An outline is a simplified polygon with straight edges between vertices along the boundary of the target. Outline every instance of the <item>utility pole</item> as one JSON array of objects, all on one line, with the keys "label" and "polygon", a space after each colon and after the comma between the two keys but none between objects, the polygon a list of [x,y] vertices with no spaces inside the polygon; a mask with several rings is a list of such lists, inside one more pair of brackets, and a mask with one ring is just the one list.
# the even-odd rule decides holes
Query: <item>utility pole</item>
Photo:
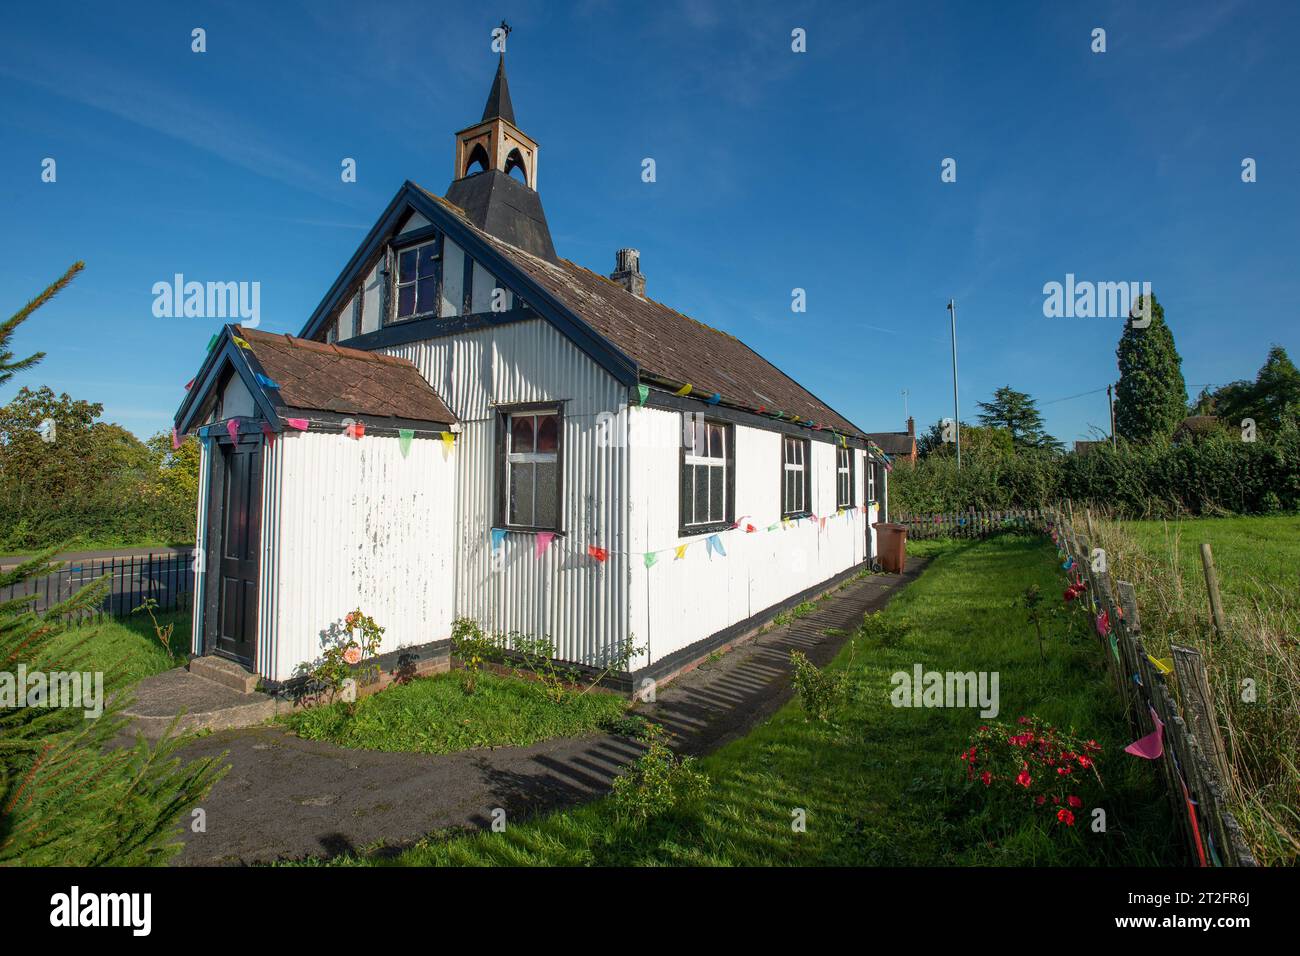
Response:
[{"label": "utility pole", "polygon": [[958,380],[955,301],[951,299],[946,308],[950,311],[951,323],[952,352],[953,374],[954,412],[954,427],[956,439],[956,457],[958,470],[961,466],[960,422],[958,396]]},{"label": "utility pole", "polygon": [[909,390],[904,388],[901,392],[904,403],[904,421],[906,421],[908,414],[908,402]]},{"label": "utility pole", "polygon": [[1110,420],[1110,433],[1112,448],[1116,449],[1115,419],[1114,398],[1113,396],[1114,388],[1113,384],[1107,386],[1107,390]]}]

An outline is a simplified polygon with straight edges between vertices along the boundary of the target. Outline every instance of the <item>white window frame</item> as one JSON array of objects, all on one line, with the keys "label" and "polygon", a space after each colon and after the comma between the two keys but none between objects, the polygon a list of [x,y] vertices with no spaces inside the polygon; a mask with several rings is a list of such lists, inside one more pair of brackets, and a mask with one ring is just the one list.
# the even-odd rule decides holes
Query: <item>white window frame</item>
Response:
[{"label": "white window frame", "polygon": [[[561,519],[559,512],[562,500],[558,492],[560,485],[560,451],[563,438],[563,415],[558,407],[521,409],[506,412],[505,419],[504,504],[504,520],[507,527],[540,530],[559,530]],[[537,495],[538,483],[534,469],[532,485],[532,523],[526,524],[515,521],[511,511],[511,470],[515,464],[554,463],[556,468],[557,498],[554,524],[537,524]],[[537,440],[538,430],[537,419],[550,416],[556,417],[556,450],[552,452],[513,452],[513,421],[518,418],[533,418],[534,448]]]},{"label": "white window frame", "polygon": [[[854,499],[854,475],[853,460],[854,450],[845,446],[836,446],[837,508],[852,508]],[[845,496],[841,497],[840,490],[842,486],[845,491]]]},{"label": "white window frame", "polygon": [[[781,506],[782,518],[810,514],[810,466],[811,446],[809,440],[793,436],[782,436],[782,446],[781,451],[782,459]],[[798,484],[801,491],[801,501],[797,507],[789,508],[790,503],[786,499],[787,475],[792,472],[798,473],[799,479]],[[798,461],[790,461],[788,449],[799,448]]]},{"label": "white window frame", "polygon": [[[441,289],[443,281],[443,251],[440,246],[434,259],[438,262],[438,275],[433,294],[433,303],[431,307],[422,309],[419,299],[419,264],[420,250],[432,245],[437,246],[441,237],[435,237],[427,241],[394,248],[392,312],[391,319],[392,323],[405,322],[420,318],[439,314],[441,305]],[[401,279],[401,256],[407,253],[414,253],[416,257],[416,274],[414,278],[404,283]],[[401,291],[409,287],[414,287],[415,304],[413,313],[404,316],[399,314]]]},{"label": "white window frame", "polygon": [[[723,490],[721,516],[715,518],[711,514],[702,520],[681,520],[682,531],[725,526],[731,519],[731,475],[728,470],[731,457],[728,444],[734,440],[734,430],[728,423],[708,420],[689,415],[684,419],[684,428],[689,429],[690,443],[684,449],[681,468],[689,468],[691,476],[691,494],[689,498],[692,519],[699,519],[695,512],[695,488],[696,466],[706,466],[710,485],[710,493],[706,495],[706,501],[712,502],[711,488],[714,481],[721,479]],[[722,450],[720,455],[707,454],[703,455],[697,454],[694,425],[698,423],[703,425],[707,445],[710,428],[718,428],[722,437]]]},{"label": "white window frame", "polygon": [[867,504],[876,503],[876,493],[875,489],[876,481],[876,464],[868,458],[866,463],[867,481]]}]

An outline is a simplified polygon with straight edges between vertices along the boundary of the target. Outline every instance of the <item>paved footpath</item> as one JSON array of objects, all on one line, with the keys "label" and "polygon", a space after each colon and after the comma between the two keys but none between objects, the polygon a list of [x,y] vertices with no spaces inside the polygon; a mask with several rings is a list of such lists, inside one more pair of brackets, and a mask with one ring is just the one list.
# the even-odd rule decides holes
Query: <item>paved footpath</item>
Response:
[{"label": "paved footpath", "polygon": [[[196,741],[181,752],[186,759],[227,753],[231,769],[201,804],[206,813],[206,833],[185,832],[186,847],[174,860],[179,865],[242,864],[328,856],[383,844],[394,848],[410,844],[433,831],[451,827],[489,827],[493,808],[502,807],[512,820],[587,801],[608,792],[612,779],[643,752],[642,744],[625,737],[604,734],[552,740],[530,746],[475,750],[446,755],[360,751],[296,737],[278,726],[215,733]],[[799,648],[819,667],[830,660],[865,614],[877,610],[924,567],[912,558],[905,575],[875,575],[854,582],[817,604],[815,612],[765,633],[679,677],[659,692],[657,702],[636,709],[676,735],[675,746],[682,752],[702,755],[744,734],[791,698],[789,652]]]}]

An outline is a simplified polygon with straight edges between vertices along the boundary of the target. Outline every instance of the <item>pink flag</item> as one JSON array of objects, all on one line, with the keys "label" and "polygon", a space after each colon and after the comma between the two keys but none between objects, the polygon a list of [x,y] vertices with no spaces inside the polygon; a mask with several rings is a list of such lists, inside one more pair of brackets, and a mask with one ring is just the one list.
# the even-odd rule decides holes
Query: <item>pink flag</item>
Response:
[{"label": "pink flag", "polygon": [[535,544],[535,558],[540,558],[548,549],[555,535],[553,532],[541,532],[537,534]]},{"label": "pink flag", "polygon": [[1109,633],[1111,628],[1109,618],[1108,611],[1104,609],[1096,616],[1096,628],[1099,635],[1105,638]]},{"label": "pink flag", "polygon": [[261,430],[267,441],[268,445],[273,444],[275,439],[275,433],[267,421],[261,421]]},{"label": "pink flag", "polygon": [[289,418],[285,420],[287,425],[295,429],[304,431],[308,429],[308,422],[306,419],[298,418]]},{"label": "pink flag", "polygon": [[181,445],[181,440],[177,428],[173,425],[172,432],[172,444],[173,450],[179,449]]},{"label": "pink flag", "polygon": [[827,518],[824,516],[819,518],[819,522],[820,530],[824,530],[825,528]]},{"label": "pink flag", "polygon": [[237,442],[240,423],[239,418],[233,418],[227,421],[227,430],[232,442]]},{"label": "pink flag", "polygon": [[1129,745],[1124,749],[1127,753],[1147,759],[1155,760],[1161,757],[1163,752],[1163,725],[1154,709],[1150,708],[1151,717],[1155,724],[1155,730],[1149,734]]}]

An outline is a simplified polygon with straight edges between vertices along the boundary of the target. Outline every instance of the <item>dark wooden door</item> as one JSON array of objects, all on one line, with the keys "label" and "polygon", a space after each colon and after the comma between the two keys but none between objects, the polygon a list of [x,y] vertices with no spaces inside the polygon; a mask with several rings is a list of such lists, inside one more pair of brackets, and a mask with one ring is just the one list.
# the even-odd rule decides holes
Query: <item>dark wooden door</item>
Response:
[{"label": "dark wooden door", "polygon": [[216,651],[253,667],[256,646],[261,495],[261,447],[259,443],[221,444],[224,473],[221,518],[221,538],[218,559],[219,601]]}]

